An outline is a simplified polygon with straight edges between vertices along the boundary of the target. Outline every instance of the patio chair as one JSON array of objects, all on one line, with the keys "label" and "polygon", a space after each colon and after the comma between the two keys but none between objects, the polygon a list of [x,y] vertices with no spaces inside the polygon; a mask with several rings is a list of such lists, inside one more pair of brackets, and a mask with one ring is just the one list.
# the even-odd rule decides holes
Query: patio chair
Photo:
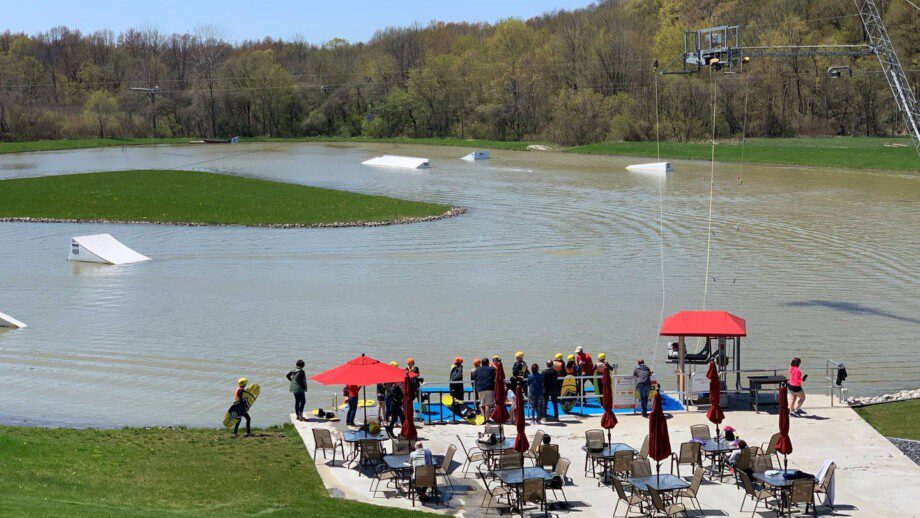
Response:
[{"label": "patio chair", "polygon": [[541,511],[545,511],[546,507],[546,501],[545,482],[543,478],[527,478],[523,480],[521,500],[518,504],[520,507],[523,515],[523,507],[525,503],[539,503]]},{"label": "patio chair", "polygon": [[629,450],[623,450],[615,453],[613,459],[612,467],[610,469],[615,476],[619,476],[625,478],[629,476],[634,458],[633,451]]},{"label": "patio chair", "polygon": [[612,485],[617,495],[618,500],[613,511],[613,516],[615,517],[619,505],[622,502],[626,503],[627,507],[624,516],[628,516],[630,511],[633,506],[639,506],[640,510],[646,500],[644,496],[633,491],[632,493],[627,494],[621,481],[613,477],[612,481]]},{"label": "patio chair", "polygon": [[596,465],[602,460],[592,455],[592,452],[596,452],[601,450],[606,446],[605,435],[604,431],[600,429],[592,429],[585,432],[586,441],[585,444],[586,449],[585,454],[585,459],[584,470],[586,477],[590,466],[592,474],[594,474]]},{"label": "patio chair", "polygon": [[763,453],[768,455],[772,455],[776,456],[778,462],[779,460],[779,454],[776,450],[776,444],[780,437],[780,433],[774,433],[768,443],[763,443],[760,448]]},{"label": "patio chair", "polygon": [[558,461],[553,472],[553,478],[545,483],[548,488],[553,491],[554,498],[558,500],[556,493],[557,490],[561,492],[563,497],[563,501],[568,505],[568,500],[563,488],[567,481],[567,472],[571,463],[568,459],[563,458]]},{"label": "patio chair", "polygon": [[712,437],[711,431],[708,425],[704,424],[698,424],[696,425],[691,425],[690,430],[692,439],[699,439],[704,440],[711,439]]},{"label": "patio chair", "polygon": [[415,501],[418,491],[422,489],[429,489],[433,494],[436,505],[440,503],[440,495],[436,479],[436,470],[434,465],[424,465],[414,467],[414,475],[410,484],[410,491],[412,494],[412,505],[415,506]]},{"label": "patio chair", "polygon": [[453,458],[457,450],[455,445],[451,444],[448,448],[441,465],[436,467],[436,475],[443,477],[447,484],[453,492],[454,487],[450,478],[451,466]]},{"label": "patio chair", "polygon": [[493,479],[487,471],[483,471],[485,468],[484,464],[479,464],[476,468],[483,483],[485,491],[480,506],[487,508],[496,500],[500,503],[502,497],[510,499],[514,493],[513,487],[503,485],[498,481]]},{"label": "patio chair", "polygon": [[[397,472],[388,468],[386,465],[382,464],[375,467],[374,477],[371,482],[371,488],[372,496],[375,498],[381,483],[387,485],[391,482],[397,481],[399,477]],[[384,493],[385,498],[389,498],[385,493]]]},{"label": "patio chair", "polygon": [[384,451],[379,441],[366,439],[358,441],[358,446],[360,453],[359,466],[370,466],[375,467],[383,462]]},{"label": "patio chair", "polygon": [[[828,493],[830,484],[834,473],[836,464],[835,463],[831,463],[828,468],[823,479],[816,485],[814,490],[815,496],[815,500],[817,503],[819,495],[826,495]],[[833,510],[835,506],[829,505],[830,509]]]},{"label": "patio chair", "polygon": [[694,468],[702,464],[701,457],[701,444],[697,442],[685,442],[680,445],[679,454],[672,453],[671,460],[671,472],[674,473],[675,462],[677,469],[677,475],[680,476],[680,464],[689,464]]},{"label": "patio chair", "polygon": [[648,458],[649,444],[649,435],[646,435],[643,442],[637,455],[639,458],[646,459]]},{"label": "patio chair", "polygon": [[739,473],[744,472],[753,472],[753,454],[749,448],[741,451],[733,466],[733,470],[736,486],[740,484]]},{"label": "patio chair", "polygon": [[681,503],[672,503],[666,506],[664,503],[659,492],[655,489],[651,487],[648,487],[648,491],[653,507],[659,512],[668,517],[677,516],[686,516],[686,507]]},{"label": "patio chair", "polygon": [[769,499],[774,498],[774,494],[770,491],[764,489],[756,490],[748,474],[744,472],[740,472],[739,477],[745,492],[739,512],[743,511],[743,507],[746,501],[749,497],[755,501],[755,506],[752,512],[752,518],[756,512],[757,506],[762,502],[769,508]]},{"label": "patio chair", "polygon": [[538,451],[539,447],[542,443],[542,440],[545,435],[545,433],[542,429],[538,429],[535,433],[532,441],[528,450],[524,453],[524,457],[527,459],[531,459],[535,465],[538,458]]},{"label": "patio chair", "polygon": [[520,453],[514,450],[510,450],[502,453],[498,460],[497,469],[519,469],[523,467]]},{"label": "patio chair", "polygon": [[487,436],[491,434],[502,435],[502,426],[495,424],[484,424],[484,432]]},{"label": "patio chair", "polygon": [[810,505],[813,516],[817,516],[814,494],[815,490],[815,484],[814,480],[808,479],[795,479],[792,484],[789,495],[789,503],[791,508],[794,504],[797,508],[799,504],[805,504],[805,512],[807,515]]},{"label": "patio chair", "polygon": [[560,458],[559,447],[557,444],[545,444],[540,447],[538,451],[538,456],[537,465],[541,467],[549,467],[554,469]]},{"label": "patio chair", "polygon": [[696,508],[702,513],[702,510],[698,498],[698,494],[704,475],[704,469],[698,465],[694,471],[690,487],[678,491],[676,496],[681,499],[686,498],[691,500]]},{"label": "patio chair", "polygon": [[392,455],[407,455],[411,453],[414,448],[414,441],[411,441],[402,437],[399,437],[392,440]]},{"label": "patio chair", "polygon": [[773,456],[764,454],[760,454],[753,457],[752,466],[752,470],[755,472],[763,472],[774,469]]},{"label": "patio chair", "polygon": [[342,458],[345,460],[344,445],[341,439],[333,440],[330,430],[323,428],[313,428],[312,431],[315,445],[313,457],[315,463],[317,451],[322,450],[324,454],[324,460],[327,459],[326,452],[328,450],[332,450],[333,455],[332,459],[333,465],[335,462],[335,452],[337,448],[340,448],[342,452]]},{"label": "patio chair", "polygon": [[485,462],[486,458],[484,453],[477,447],[473,447],[469,449],[466,448],[461,437],[457,434],[457,438],[464,452],[465,458],[462,467],[462,472],[464,476],[467,476],[469,470],[473,463],[478,462],[480,463]]},{"label": "patio chair", "polygon": [[636,459],[632,461],[631,466],[630,472],[633,477],[638,477],[651,476],[652,472],[650,462],[647,458],[645,459]]}]

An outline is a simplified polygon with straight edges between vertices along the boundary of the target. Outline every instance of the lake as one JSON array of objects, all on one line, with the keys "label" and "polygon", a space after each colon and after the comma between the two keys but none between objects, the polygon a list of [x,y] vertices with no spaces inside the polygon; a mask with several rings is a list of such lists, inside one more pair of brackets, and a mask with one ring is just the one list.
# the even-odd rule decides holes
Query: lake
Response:
[{"label": "lake", "polygon": [[[8,388],[0,414],[5,422],[109,426],[171,424],[218,426],[231,400],[236,379],[244,375],[264,388],[252,412],[254,426],[282,422],[293,407],[284,374],[302,357],[311,375],[363,353],[385,361],[415,358],[427,380],[445,379],[455,356],[465,357],[501,355],[509,365],[516,349],[537,362],[581,346],[595,357],[599,351],[628,371],[640,356],[655,367],[666,386],[673,386],[673,365],[665,363],[665,340],[656,338],[664,296],[664,314],[704,307],[710,164],[678,160],[666,182],[626,172],[624,166],[644,160],[556,153],[493,151],[491,160],[471,164],[458,159],[471,149],[377,144],[263,144],[137,147],[0,155],[0,178],[136,168],[197,169],[469,207],[467,215],[434,222],[373,228],[305,229],[78,224],[0,223],[0,310],[30,324],[26,329],[0,332],[0,371]],[[792,356],[802,356],[807,390],[821,391],[825,358],[847,363],[851,396],[920,387],[917,340],[920,336],[920,176],[907,174],[750,165],[716,164],[709,273],[705,308],[727,310],[747,319],[748,338],[742,341],[744,368],[787,367]],[[155,260],[123,267],[65,261],[71,236],[107,233]],[[383,153],[429,157],[433,167],[418,171],[375,169],[360,162]],[[340,388],[310,385],[308,409],[328,405]]]}]

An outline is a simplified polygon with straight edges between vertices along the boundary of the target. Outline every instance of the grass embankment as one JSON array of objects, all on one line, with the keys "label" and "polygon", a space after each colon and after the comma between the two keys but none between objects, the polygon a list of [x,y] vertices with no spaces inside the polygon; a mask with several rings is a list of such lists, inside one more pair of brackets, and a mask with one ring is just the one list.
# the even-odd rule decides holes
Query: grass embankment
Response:
[{"label": "grass embankment", "polygon": [[69,139],[45,140],[22,142],[0,142],[0,154],[26,152],[62,150],[103,147],[185,143],[188,142],[189,138],[93,138],[91,139]]},{"label": "grass embankment", "polygon": [[[743,147],[743,162],[764,164],[791,165],[908,171],[920,170],[920,159],[907,138],[827,137],[819,138],[748,139]],[[595,154],[656,157],[656,142],[613,142],[593,144],[566,149],[570,152]],[[710,160],[710,144],[697,142],[661,142],[661,158],[675,159]],[[742,144],[736,141],[717,142],[715,150],[715,160],[721,162],[742,162]],[[885,147],[892,143],[900,145],[897,147]]]},{"label": "grass embankment", "polygon": [[369,222],[389,222],[438,216],[450,210],[449,206],[255,179],[203,172],[167,170],[133,170],[0,180],[0,218],[32,218],[199,224],[266,225],[288,225],[317,226],[337,223],[358,224]]},{"label": "grass embankment", "polygon": [[920,400],[915,399],[905,401],[873,405],[854,409],[858,414],[884,436],[907,439],[920,440]]},{"label": "grass embankment", "polygon": [[254,437],[233,439],[225,430],[203,429],[146,429],[86,430],[0,427],[0,515],[7,517],[49,516],[161,516],[168,514],[231,516],[253,515],[286,516],[358,517],[387,515],[396,518],[423,514],[375,506],[329,497],[298,434],[291,425],[255,431]]}]

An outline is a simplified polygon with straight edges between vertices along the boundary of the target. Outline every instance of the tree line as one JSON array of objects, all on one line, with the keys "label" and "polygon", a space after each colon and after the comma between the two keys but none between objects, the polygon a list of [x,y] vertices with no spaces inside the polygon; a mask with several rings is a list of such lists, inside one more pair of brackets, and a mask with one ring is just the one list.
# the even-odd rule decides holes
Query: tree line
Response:
[{"label": "tree line", "polygon": [[[35,35],[7,32],[0,34],[0,141],[88,137],[193,136],[295,136],[444,137],[551,141],[568,146],[602,141],[655,139],[686,140],[709,139],[714,105],[717,137],[821,135],[890,135],[904,132],[875,57],[795,57],[754,59],[739,73],[712,72],[690,75],[661,75],[656,73],[683,51],[683,31],[717,25],[740,24],[745,45],[802,45],[862,43],[864,31],[851,0],[766,0],[762,1],[610,0],[580,10],[551,12],[525,21],[510,19],[494,24],[446,23],[381,29],[368,42],[352,43],[338,38],[322,44],[271,39],[230,43],[214,28],[204,27],[187,34],[165,34],[154,28],[131,29],[119,34],[106,30],[86,34],[61,26]],[[903,0],[882,1],[886,24],[916,89],[920,84],[920,16]],[[825,71],[832,65],[850,66],[853,74],[831,79]],[[131,89],[157,87],[155,93]]]}]

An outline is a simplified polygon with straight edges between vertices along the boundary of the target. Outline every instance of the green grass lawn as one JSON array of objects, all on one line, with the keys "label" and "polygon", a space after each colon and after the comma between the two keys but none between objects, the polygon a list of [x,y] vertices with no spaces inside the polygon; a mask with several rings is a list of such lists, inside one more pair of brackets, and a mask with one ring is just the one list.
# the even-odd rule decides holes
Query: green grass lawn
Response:
[{"label": "green grass lawn", "polygon": [[439,215],[449,210],[449,206],[284,183],[204,172],[168,170],[133,170],[0,180],[0,217],[25,217],[71,219],[251,225],[272,224],[316,225],[321,224],[393,221],[401,219]]},{"label": "green grass lawn", "polygon": [[[861,169],[872,169],[906,171],[920,171],[920,160],[909,139],[903,138],[833,137],[818,138],[748,139],[744,146],[744,162],[765,164],[799,165]],[[656,142],[612,142],[586,145],[567,149],[566,152],[652,157],[656,156]],[[709,142],[661,142],[661,158],[709,160],[711,151]],[[742,150],[741,142],[720,142],[716,145],[715,160],[722,162],[740,162]],[[907,147],[885,147],[893,143]]]},{"label": "green grass lawn", "polygon": [[261,515],[266,516],[360,517],[386,515],[392,518],[423,516],[419,513],[375,506],[329,497],[298,434],[291,425],[255,431],[253,437],[232,439],[226,430],[153,428],[147,429],[89,430],[0,427],[0,515],[8,517],[55,516],[160,516],[164,515],[227,516]]},{"label": "green grass lawn", "polygon": [[147,145],[156,144],[172,144],[188,142],[188,138],[94,138],[90,139],[69,139],[45,140],[22,142],[0,142],[0,154],[9,153],[62,150],[101,147]]},{"label": "green grass lawn", "polygon": [[915,399],[905,401],[868,406],[855,409],[858,414],[884,436],[916,440],[920,440],[920,400]]}]

